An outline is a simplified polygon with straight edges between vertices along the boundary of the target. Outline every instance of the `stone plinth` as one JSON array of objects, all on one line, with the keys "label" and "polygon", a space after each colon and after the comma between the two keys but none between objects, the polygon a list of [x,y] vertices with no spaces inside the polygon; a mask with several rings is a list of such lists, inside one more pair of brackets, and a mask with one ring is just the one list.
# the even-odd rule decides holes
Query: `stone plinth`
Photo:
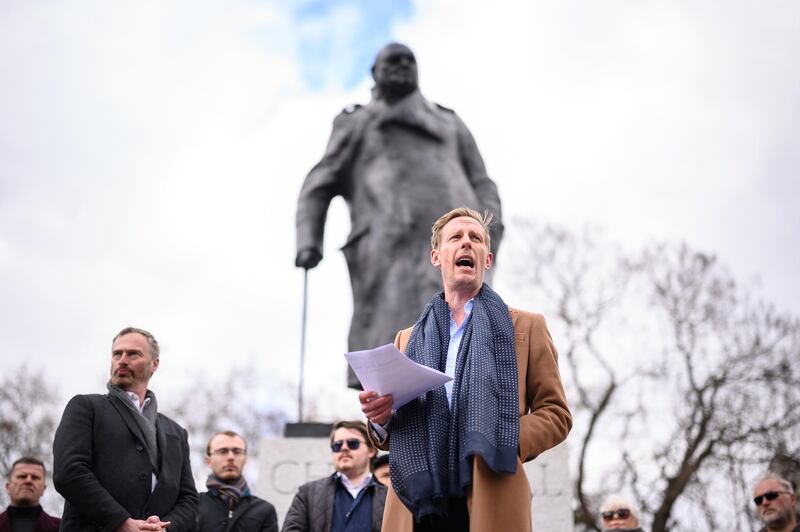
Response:
[{"label": "stone plinth", "polygon": [[566,442],[552,448],[524,466],[530,483],[533,497],[532,502],[532,519],[534,532],[572,532],[574,528],[573,517],[571,505],[572,489],[568,465],[568,452]]},{"label": "stone plinth", "polygon": [[[328,444],[328,438],[277,438],[262,440],[259,461],[259,473],[256,494],[275,505],[281,526],[298,487],[306,482],[332,474],[331,453]],[[524,466],[531,483],[533,496],[532,507],[534,532],[572,532],[571,487],[567,461],[567,446],[563,443]]]}]

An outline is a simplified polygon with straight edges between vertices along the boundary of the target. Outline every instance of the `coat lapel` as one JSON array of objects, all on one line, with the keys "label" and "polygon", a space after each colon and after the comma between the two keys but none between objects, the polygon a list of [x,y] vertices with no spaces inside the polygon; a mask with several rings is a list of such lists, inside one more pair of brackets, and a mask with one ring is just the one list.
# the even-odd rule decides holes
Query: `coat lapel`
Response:
[{"label": "coat lapel", "polygon": [[140,428],[125,410],[126,407],[120,403],[116,398],[107,395],[107,398],[112,406],[117,412],[129,430],[139,441],[142,445],[146,445],[145,439]]}]

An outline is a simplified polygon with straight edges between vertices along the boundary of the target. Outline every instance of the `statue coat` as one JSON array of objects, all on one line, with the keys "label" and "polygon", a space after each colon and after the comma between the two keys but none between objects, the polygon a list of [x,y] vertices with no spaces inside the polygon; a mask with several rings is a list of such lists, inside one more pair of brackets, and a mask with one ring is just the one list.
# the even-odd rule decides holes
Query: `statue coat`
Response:
[{"label": "statue coat", "polygon": [[378,99],[367,105],[347,109],[335,119],[331,136],[324,156],[306,178],[299,196],[296,218],[298,251],[311,248],[321,255],[326,213],[332,198],[340,194],[345,200],[350,210],[351,232],[343,248],[350,275],[353,298],[353,311],[348,344],[350,350],[367,349],[391,342],[397,329],[415,321],[421,309],[441,287],[441,274],[430,265],[430,227],[439,216],[454,208],[464,206],[493,213],[495,218],[491,231],[492,248],[496,251],[502,237],[501,208],[496,186],[488,175],[474,139],[462,120],[452,111],[427,101],[418,90],[391,105]]}]

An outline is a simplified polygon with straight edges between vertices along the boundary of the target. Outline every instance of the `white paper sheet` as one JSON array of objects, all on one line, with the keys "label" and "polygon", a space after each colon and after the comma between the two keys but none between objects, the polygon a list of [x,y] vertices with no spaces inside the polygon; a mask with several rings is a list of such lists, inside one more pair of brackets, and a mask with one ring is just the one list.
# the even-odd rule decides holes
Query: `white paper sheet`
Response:
[{"label": "white paper sheet", "polygon": [[364,390],[376,391],[381,395],[393,394],[393,409],[395,410],[422,394],[453,379],[434,369],[416,363],[408,358],[391,343],[372,349],[345,353],[346,358],[361,383]]}]

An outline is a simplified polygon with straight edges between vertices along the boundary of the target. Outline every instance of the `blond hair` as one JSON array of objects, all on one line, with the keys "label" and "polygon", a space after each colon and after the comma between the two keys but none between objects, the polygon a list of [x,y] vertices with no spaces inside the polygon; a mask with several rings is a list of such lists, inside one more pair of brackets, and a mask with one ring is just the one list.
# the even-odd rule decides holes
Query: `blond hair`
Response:
[{"label": "blond hair", "polygon": [[490,234],[489,227],[493,217],[493,214],[487,211],[482,214],[474,210],[467,207],[459,207],[448,212],[439,218],[432,226],[431,245],[432,249],[438,249],[440,244],[441,232],[445,225],[452,220],[459,217],[468,217],[477,221],[483,227],[486,238],[487,249],[491,250]]}]

